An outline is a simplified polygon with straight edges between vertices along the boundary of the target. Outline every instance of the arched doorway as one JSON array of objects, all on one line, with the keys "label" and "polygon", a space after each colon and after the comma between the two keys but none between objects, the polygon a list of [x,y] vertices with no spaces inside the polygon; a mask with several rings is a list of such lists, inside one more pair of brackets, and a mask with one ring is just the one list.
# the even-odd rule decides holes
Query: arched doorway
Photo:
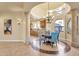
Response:
[{"label": "arched doorway", "polygon": [[[70,6],[68,4],[64,3],[63,3],[44,3],[40,4],[36,6],[31,10],[30,15],[30,34],[32,45],[32,47],[37,49],[38,50],[43,50],[43,52],[46,51],[56,51],[54,52],[59,51],[60,47],[58,46],[61,46],[65,43],[60,42],[57,47],[55,45],[54,48],[51,47],[49,43],[51,42],[49,42],[44,44],[44,40],[42,44],[40,44],[40,39],[44,37],[41,37],[44,35],[42,34],[47,34],[48,35],[52,32],[56,31],[56,30],[63,33],[64,31],[64,38],[62,39],[65,39],[65,25],[64,20],[66,19],[62,20],[63,16],[64,18],[65,16],[70,10]],[[48,4],[50,5],[49,8],[50,7],[48,10]],[[61,34],[61,39],[63,36],[63,34]],[[50,16],[46,15],[49,13]],[[51,7],[54,5],[55,5],[55,7]],[[64,46],[63,49],[64,51]]]}]

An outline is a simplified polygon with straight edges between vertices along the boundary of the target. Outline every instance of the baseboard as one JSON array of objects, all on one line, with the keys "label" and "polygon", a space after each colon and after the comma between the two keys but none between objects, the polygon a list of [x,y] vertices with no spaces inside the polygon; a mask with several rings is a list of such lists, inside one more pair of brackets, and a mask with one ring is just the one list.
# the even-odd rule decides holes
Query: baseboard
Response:
[{"label": "baseboard", "polygon": [[70,42],[71,44],[72,40],[71,42],[70,39],[61,38],[60,40]]},{"label": "baseboard", "polygon": [[25,40],[0,40],[0,42],[24,42],[25,44]]}]

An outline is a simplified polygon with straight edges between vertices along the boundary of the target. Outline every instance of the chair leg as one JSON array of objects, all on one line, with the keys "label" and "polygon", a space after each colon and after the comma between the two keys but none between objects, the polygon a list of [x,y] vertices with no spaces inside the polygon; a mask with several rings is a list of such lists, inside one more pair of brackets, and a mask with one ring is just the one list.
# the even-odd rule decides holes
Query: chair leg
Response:
[{"label": "chair leg", "polygon": [[45,44],[45,39],[44,42]]},{"label": "chair leg", "polygon": [[53,43],[51,41],[51,45],[53,48]]},{"label": "chair leg", "polygon": [[41,41],[40,40],[39,45],[41,45]]},{"label": "chair leg", "polygon": [[59,40],[57,42],[59,45]]},{"label": "chair leg", "polygon": [[56,42],[56,46],[57,48],[57,44]]},{"label": "chair leg", "polygon": [[41,41],[43,40],[39,40],[39,44],[41,47]]}]

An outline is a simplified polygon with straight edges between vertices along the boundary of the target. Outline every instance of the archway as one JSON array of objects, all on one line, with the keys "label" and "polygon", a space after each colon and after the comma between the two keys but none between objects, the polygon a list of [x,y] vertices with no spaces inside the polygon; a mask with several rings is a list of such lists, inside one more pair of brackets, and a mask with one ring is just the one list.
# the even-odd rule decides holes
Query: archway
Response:
[{"label": "archway", "polygon": [[[35,48],[44,50],[45,49],[49,51],[51,50],[54,51],[55,49],[53,48],[50,48],[49,50],[50,45],[49,47],[46,42],[46,44],[41,43],[43,44],[42,47],[39,41],[41,40],[38,40],[42,37],[40,36],[46,33],[46,32],[50,32],[50,33],[55,31],[56,20],[58,19],[59,20],[63,19],[63,22],[65,22],[65,18],[66,14],[70,11],[70,6],[68,4],[64,3],[57,3],[53,2],[53,3],[43,3],[38,5],[33,8],[32,9],[30,13],[30,35],[32,44],[32,48],[34,45]],[[64,31],[64,40],[66,35],[65,34],[66,29],[65,26],[67,24],[63,23],[63,24],[65,24],[60,26],[63,27],[61,31],[65,30]],[[60,46],[56,47],[55,47],[57,52],[59,50],[57,49],[61,49],[58,47],[61,46],[65,43],[61,44],[61,42],[58,44]],[[48,10],[48,4],[50,5]],[[48,16],[48,12],[50,16],[49,18]],[[49,48],[47,49],[43,47],[45,47]],[[64,51],[64,48],[63,49]]]}]

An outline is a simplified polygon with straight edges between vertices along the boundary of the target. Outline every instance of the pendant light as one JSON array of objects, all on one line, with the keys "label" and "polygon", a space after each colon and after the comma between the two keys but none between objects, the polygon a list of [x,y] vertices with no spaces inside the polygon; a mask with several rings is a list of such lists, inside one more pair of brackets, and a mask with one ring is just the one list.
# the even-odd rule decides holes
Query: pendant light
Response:
[{"label": "pendant light", "polygon": [[49,5],[49,1],[48,3],[48,9],[47,14],[48,12],[47,19],[48,23],[51,23],[52,16],[51,18],[50,14],[49,9],[50,11]]}]

